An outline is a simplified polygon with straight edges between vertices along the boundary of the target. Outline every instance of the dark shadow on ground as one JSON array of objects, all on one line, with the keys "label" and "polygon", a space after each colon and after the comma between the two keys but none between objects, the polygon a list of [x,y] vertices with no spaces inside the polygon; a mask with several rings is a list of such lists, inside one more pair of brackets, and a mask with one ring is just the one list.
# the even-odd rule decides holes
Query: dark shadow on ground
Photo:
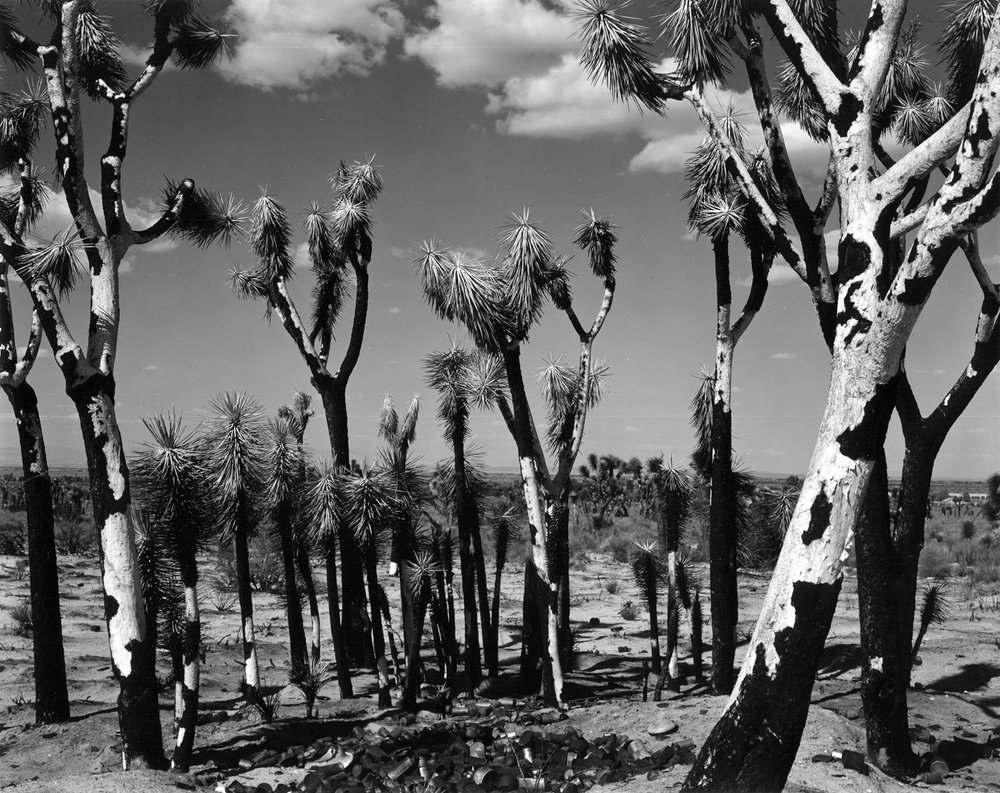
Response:
[{"label": "dark shadow on ground", "polygon": [[817,679],[834,678],[851,671],[860,668],[862,661],[862,652],[860,647],[851,643],[840,643],[826,646],[822,654],[817,674]]},{"label": "dark shadow on ground", "polygon": [[960,671],[953,674],[939,678],[925,686],[925,690],[933,690],[943,692],[962,692],[983,688],[995,678],[1000,677],[1000,666],[992,663],[974,663],[963,665]]}]

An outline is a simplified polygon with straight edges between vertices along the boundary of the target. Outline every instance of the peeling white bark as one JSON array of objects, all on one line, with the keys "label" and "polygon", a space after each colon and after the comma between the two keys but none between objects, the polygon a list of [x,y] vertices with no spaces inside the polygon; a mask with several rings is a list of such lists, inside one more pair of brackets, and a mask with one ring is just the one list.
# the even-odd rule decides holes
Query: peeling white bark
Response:
[{"label": "peeling white bark", "polygon": [[248,616],[243,620],[242,631],[242,641],[250,645],[250,649],[245,662],[245,682],[248,687],[253,688],[259,688],[260,682],[257,650],[255,638],[254,624],[252,616]]}]

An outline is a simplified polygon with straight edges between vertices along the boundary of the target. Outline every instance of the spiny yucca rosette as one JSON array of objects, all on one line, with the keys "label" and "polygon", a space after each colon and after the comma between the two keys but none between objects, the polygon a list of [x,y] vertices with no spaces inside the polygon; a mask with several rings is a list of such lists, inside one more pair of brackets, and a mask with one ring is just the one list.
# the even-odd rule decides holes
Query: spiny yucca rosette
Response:
[{"label": "spiny yucca rosette", "polygon": [[382,189],[382,179],[373,157],[365,162],[356,162],[348,166],[342,162],[337,172],[330,180],[336,196],[330,215],[338,243],[348,257],[367,262],[372,258],[372,225],[371,210]]},{"label": "spiny yucca rosette", "polygon": [[176,220],[169,230],[171,234],[201,248],[220,243],[228,248],[234,239],[244,236],[247,219],[247,212],[244,203],[231,194],[227,196],[195,187],[182,193],[180,184],[169,179],[163,193],[164,198],[163,209],[165,213],[177,210]]},{"label": "spiny yucca rosette", "polygon": [[468,388],[470,380],[468,370],[477,355],[474,351],[454,344],[449,350],[433,352],[424,358],[425,383],[438,394],[437,413],[438,420],[447,428],[459,429],[462,433],[460,440],[464,440],[468,433],[468,428],[464,420],[468,416],[470,405],[470,395]]},{"label": "spiny yucca rosette", "polygon": [[715,373],[702,369],[698,376],[698,388],[690,403],[690,423],[695,432],[695,448],[691,456],[692,467],[697,474],[707,480],[711,478],[712,450],[712,437],[714,394],[716,382]]},{"label": "spiny yucca rosette", "polygon": [[211,402],[212,413],[206,421],[204,440],[206,455],[214,485],[221,503],[219,517],[222,534],[229,539],[238,529],[237,522],[250,518],[254,524],[261,497],[266,491],[263,453],[266,430],[263,409],[250,394],[226,392]]},{"label": "spiny yucca rosette", "polygon": [[18,168],[19,161],[23,159],[31,160],[40,135],[48,122],[49,114],[49,103],[47,90],[43,80],[32,80],[23,88],[18,91],[0,91],[0,171],[12,171]]},{"label": "spiny yucca rosette", "polygon": [[401,495],[390,475],[384,471],[364,465],[358,474],[343,474],[341,486],[343,496],[342,519],[345,528],[353,532],[358,544],[369,553],[378,556],[386,531],[401,509]]},{"label": "spiny yucca rosette", "polygon": [[583,0],[578,6],[576,17],[580,24],[578,34],[585,44],[580,59],[591,78],[606,83],[616,100],[635,103],[639,106],[661,113],[669,89],[676,89],[676,82],[669,76],[660,72],[651,56],[653,44],[644,28],[624,12],[631,6],[631,0]]},{"label": "spiny yucca rosette", "polygon": [[498,240],[498,266],[507,313],[512,323],[511,333],[517,340],[526,338],[531,328],[539,320],[544,299],[547,294],[546,287],[551,278],[550,272],[555,264],[555,257],[550,236],[531,220],[530,210],[524,209],[520,215],[515,213],[502,228]]},{"label": "spiny yucca rosette", "polygon": [[85,246],[74,224],[65,229],[55,238],[43,246],[30,249],[15,262],[14,269],[28,280],[47,279],[61,297],[73,291],[78,275],[84,270],[79,256],[85,251]]},{"label": "spiny yucca rosette", "polygon": [[305,459],[304,452],[299,444],[291,420],[280,416],[268,420],[264,453],[262,459],[267,487],[267,499],[272,509],[295,498],[298,489],[301,485],[302,464]]},{"label": "spiny yucca rosette", "polygon": [[[551,448],[556,451],[571,440],[576,412],[584,385],[584,380],[578,367],[565,362],[561,356],[549,359],[535,375],[548,408],[548,418],[547,439]],[[596,406],[600,401],[604,392],[605,380],[611,369],[605,361],[591,360],[588,380],[589,390],[586,401],[588,409]]]},{"label": "spiny yucca rosette", "polygon": [[0,221],[18,236],[22,236],[24,232],[32,229],[41,217],[46,204],[51,196],[51,189],[43,178],[42,171],[22,160],[19,165],[20,175],[19,181],[0,185]]},{"label": "spiny yucca rosette", "polygon": [[505,309],[504,288],[498,269],[464,253],[439,247],[433,243],[424,243],[419,250],[419,256],[415,264],[422,281],[425,297],[440,318],[463,323],[477,346],[491,352],[501,352],[514,326]]}]

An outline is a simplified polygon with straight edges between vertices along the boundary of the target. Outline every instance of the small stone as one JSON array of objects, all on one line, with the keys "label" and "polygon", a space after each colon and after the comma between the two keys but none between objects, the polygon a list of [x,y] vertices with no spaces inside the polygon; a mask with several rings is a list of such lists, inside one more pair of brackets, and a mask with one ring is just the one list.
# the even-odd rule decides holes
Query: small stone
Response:
[{"label": "small stone", "polygon": [[589,624],[593,626],[597,626],[601,625],[601,620],[597,617],[593,617],[589,619]]},{"label": "small stone", "polygon": [[648,734],[654,737],[664,737],[673,733],[678,730],[678,725],[672,721],[667,721],[655,724],[648,729]]}]

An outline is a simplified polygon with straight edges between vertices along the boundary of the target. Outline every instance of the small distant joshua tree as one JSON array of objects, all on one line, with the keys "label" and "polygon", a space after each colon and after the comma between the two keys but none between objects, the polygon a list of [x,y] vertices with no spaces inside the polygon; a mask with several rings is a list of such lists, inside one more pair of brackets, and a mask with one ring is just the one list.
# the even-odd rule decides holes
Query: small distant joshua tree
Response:
[{"label": "small distant joshua tree", "polygon": [[[0,223],[0,254],[26,285],[41,327],[65,380],[66,390],[79,414],[90,479],[95,526],[101,539],[100,554],[113,673],[122,687],[118,701],[124,765],[164,766],[155,681],[155,651],[148,641],[139,582],[135,575],[135,536],[129,520],[130,495],[127,468],[114,406],[115,373],[120,327],[119,268],[132,246],[147,244],[169,233],[199,245],[228,240],[239,228],[235,203],[200,191],[190,179],[168,183],[161,217],[146,229],[133,229],[126,215],[122,189],[131,114],[171,58],[182,68],[201,69],[232,53],[233,37],[196,15],[193,0],[147,0],[142,5],[152,17],[153,46],[139,76],[130,81],[111,22],[99,13],[93,0],[33,1],[53,32],[36,41],[22,30],[12,9],[0,7],[0,56],[16,70],[40,67],[45,81],[19,94],[4,94],[0,109],[0,171],[17,173],[22,185],[33,181],[31,161],[43,130],[49,125],[60,187],[74,221],[72,228],[50,243],[34,249],[7,216]],[[84,164],[84,96],[108,104],[113,115],[107,149],[101,160],[100,217],[92,199]],[[62,309],[62,294],[74,284],[82,252],[90,285],[90,306],[86,345],[79,345],[72,334]]]},{"label": "small distant joshua tree", "polygon": [[235,555],[238,597],[241,617],[241,637],[244,653],[244,683],[248,701],[256,696],[260,687],[259,663],[255,642],[249,554],[249,537],[260,521],[262,510],[262,498],[267,489],[264,467],[265,425],[262,408],[249,394],[225,393],[211,404],[213,414],[208,418],[204,440],[209,476],[216,500],[220,532],[224,540],[232,542]]},{"label": "small distant joshua tree", "polygon": [[[373,160],[340,166],[330,180],[334,202],[328,209],[314,203],[302,222],[307,234],[308,254],[316,284],[312,292],[313,314],[310,329],[306,327],[287,288],[294,272],[292,231],[285,209],[266,191],[252,206],[250,242],[257,263],[248,270],[235,269],[230,273],[233,290],[243,298],[265,300],[269,311],[278,317],[309,370],[311,381],[322,399],[335,467],[351,470],[346,389],[360,355],[367,318],[369,294],[369,269],[372,253],[372,207],[382,189],[382,180]],[[342,623],[350,661],[357,666],[372,662],[372,649],[364,618],[363,564],[352,533],[339,532],[343,604]],[[338,368],[329,368],[334,327],[350,292],[352,272],[355,292],[354,313],[350,338]],[[336,585],[336,581],[327,581],[328,588]]]},{"label": "small distant joshua tree", "polygon": [[[491,265],[430,243],[423,246],[417,265],[427,300],[442,318],[463,323],[478,348],[494,358],[493,370],[472,387],[477,407],[499,408],[516,444],[527,509],[531,550],[540,587],[548,596],[538,599],[538,632],[547,651],[543,663],[543,689],[546,701],[563,706],[563,682],[559,635],[559,573],[569,566],[549,557],[549,545],[569,547],[558,539],[567,533],[572,469],[582,441],[587,411],[599,398],[591,349],[611,307],[615,289],[615,227],[608,219],[585,213],[585,221],[577,230],[576,242],[587,254],[592,271],[604,284],[604,298],[591,327],[585,328],[575,313],[566,266],[555,254],[549,236],[531,221],[527,210],[507,224],[500,235],[497,260]],[[546,296],[567,315],[581,343],[578,364],[574,367],[553,360],[541,377],[550,412],[548,440],[556,459],[556,470],[551,475],[531,413],[520,361],[521,346],[539,319]],[[506,379],[506,390],[501,384],[500,371]],[[562,629],[568,635],[568,623]]]}]

